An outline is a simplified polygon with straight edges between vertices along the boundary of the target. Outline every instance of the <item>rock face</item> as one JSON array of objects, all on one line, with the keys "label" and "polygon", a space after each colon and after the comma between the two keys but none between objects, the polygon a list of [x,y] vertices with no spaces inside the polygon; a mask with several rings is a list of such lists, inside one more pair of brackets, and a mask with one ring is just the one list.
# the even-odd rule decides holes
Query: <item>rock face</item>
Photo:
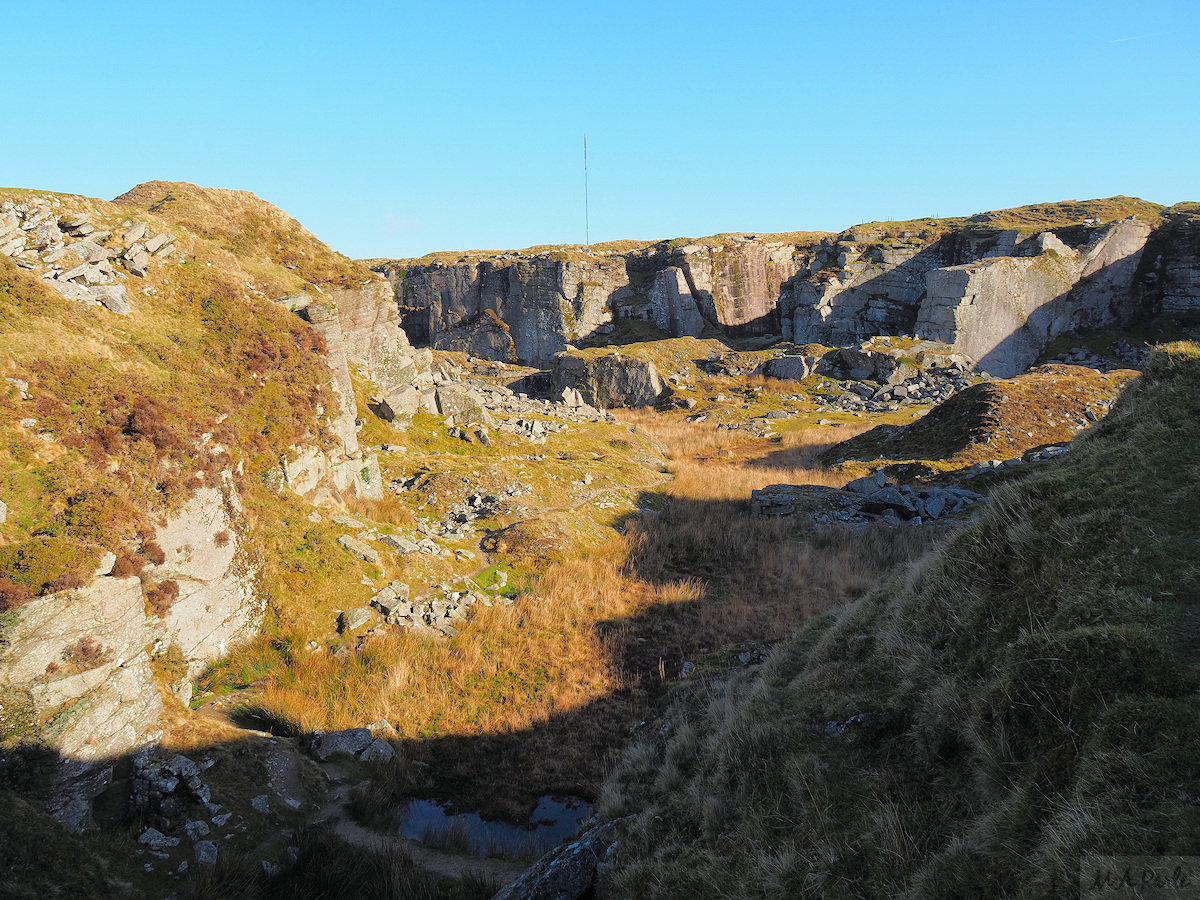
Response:
[{"label": "rock face", "polygon": [[948,229],[933,223],[916,231],[889,232],[879,225],[860,226],[838,235],[795,237],[731,235],[685,244],[663,242],[627,252],[573,248],[535,254],[508,253],[485,257],[464,256],[455,262],[385,261],[374,266],[393,283],[409,334],[421,344],[544,366],[569,343],[611,330],[621,319],[648,320],[670,336],[697,336],[706,330],[731,335],[781,333],[785,340],[844,347],[877,335],[910,335],[948,342],[982,369],[1005,378],[1025,369],[1052,338],[1066,331],[1126,322],[1144,310],[1191,310],[1200,305],[1200,217],[1185,204],[1166,213],[1166,222],[1151,238],[1152,254],[1142,262],[1151,225],[1131,218],[1106,225],[1093,221],[1041,231],[995,227],[987,214]]},{"label": "rock face", "polygon": [[418,331],[423,342],[435,348],[461,350],[485,358],[544,363],[568,342],[585,336],[612,320],[611,304],[632,294],[623,260],[581,254],[579,259],[563,258],[563,254],[543,254],[530,257],[506,256],[447,266],[439,264],[406,267],[401,281],[395,266],[378,268],[397,283],[397,300],[407,312],[410,330]]},{"label": "rock face", "polygon": [[665,333],[675,336],[688,336],[699,337],[703,331],[705,322],[699,310],[696,298],[692,293],[682,269],[673,266],[656,272],[647,294],[656,326]]},{"label": "rock face", "polygon": [[189,664],[189,675],[194,676],[209,662],[227,653],[235,644],[255,634],[264,609],[264,602],[256,596],[257,571],[242,547],[242,506],[230,479],[220,486],[205,486],[196,491],[182,511],[158,531],[156,539],[166,555],[166,561],[153,570],[157,580],[173,579],[179,586],[179,595],[161,621],[165,636],[182,651]]},{"label": "rock face", "polygon": [[1068,331],[1130,320],[1140,309],[1133,290],[1142,251],[1151,232],[1149,224],[1130,219],[1104,226],[1062,230],[1077,242],[1072,247],[1052,231],[1025,238],[1013,230],[966,229],[945,236],[886,236],[848,233],[825,245],[814,261],[816,268],[785,285],[780,302],[784,336],[795,341],[842,345],[880,334],[907,334],[947,343],[985,371],[1005,378],[1027,369],[1053,337]]},{"label": "rock face", "polygon": [[153,679],[148,648],[155,654],[174,644],[182,651],[192,676],[257,629],[264,606],[255,593],[256,573],[241,545],[241,506],[229,478],[221,486],[204,486],[154,535],[166,558],[161,564],[147,567],[143,574],[158,584],[173,581],[179,594],[161,616],[148,617],[141,579],[99,576],[88,586],[35,598],[14,611],[0,636],[0,731],[44,744],[62,756],[49,803],[50,812],[63,824],[78,831],[91,825],[91,802],[111,783],[114,759],[158,740],[163,703]]},{"label": "rock face", "polygon": [[283,480],[294,493],[312,497],[314,502],[337,505],[345,495],[382,499],[383,485],[376,454],[362,452],[357,437],[357,410],[350,367],[357,364],[382,390],[378,413],[390,421],[404,422],[419,408],[418,385],[432,384],[429,351],[414,351],[400,325],[399,312],[387,281],[370,281],[358,288],[333,290],[318,302],[304,294],[286,296],[276,300],[308,321],[326,342],[326,360],[331,372],[331,385],[338,409],[329,411],[329,423],[340,445],[328,453],[313,446],[292,447],[281,462]]},{"label": "rock face", "polygon": [[1138,272],[1137,289],[1138,297],[1153,311],[1171,313],[1200,310],[1200,210],[1195,209],[1195,204],[1182,204],[1167,212],[1165,224],[1155,231],[1147,243]]},{"label": "rock face", "polygon": [[567,344],[610,329],[620,319],[652,320],[669,336],[699,335],[706,326],[723,333],[775,333],[779,327],[775,309],[781,285],[808,263],[804,244],[744,235],[725,235],[680,247],[669,241],[626,253],[578,248],[530,255],[510,253],[452,263],[409,261],[382,262],[373,267],[392,281],[411,338],[434,348],[460,350],[482,357],[545,365]]},{"label": "rock face", "polygon": [[308,305],[297,311],[323,338],[327,346],[326,360],[332,374],[331,385],[339,409],[335,412],[330,410],[330,423],[333,431],[341,443],[340,452],[341,457],[352,457],[359,453],[356,423],[356,407],[345,340],[337,307],[324,303]]},{"label": "rock face", "polygon": [[138,578],[101,578],[88,587],[38,597],[14,611],[14,621],[5,627],[0,646],[0,683],[7,692],[24,698],[22,705],[34,717],[24,725],[9,722],[19,730],[32,727],[39,717],[54,716],[41,732],[43,739],[65,755],[84,761],[107,757],[128,751],[156,736],[162,703],[153,685],[146,647],[152,637],[146,622],[141,584]]},{"label": "rock face", "polygon": [[1065,332],[1129,319],[1135,311],[1129,301],[1140,254],[1152,229],[1143,222],[1127,221],[1116,224],[1080,251],[1072,250],[1051,234],[1039,235],[1036,246],[1042,251],[1032,258],[1004,257],[930,271],[926,277],[927,294],[919,309],[915,331],[919,336],[947,342],[986,371],[1006,378],[1028,369],[1051,339]]},{"label": "rock face", "polygon": [[62,758],[46,805],[57,821],[74,831],[82,831],[91,826],[91,801],[106,789],[113,777],[112,759],[158,740],[162,701],[154,682],[145,646],[153,639],[146,620],[140,579],[103,577],[86,587],[38,597],[15,610],[0,636],[0,733],[35,740],[57,751]]},{"label": "rock face", "polygon": [[614,352],[597,355],[564,352],[555,357],[552,372],[553,394],[563,396],[565,392],[576,392],[586,405],[602,409],[652,406],[663,396],[665,389],[662,381],[652,362]]},{"label": "rock face", "polygon": [[342,335],[346,359],[363,366],[368,376],[386,392],[413,381],[419,369],[401,322],[393,292],[388,282],[381,280],[366,283],[358,288],[335,290],[326,294],[335,310]]}]

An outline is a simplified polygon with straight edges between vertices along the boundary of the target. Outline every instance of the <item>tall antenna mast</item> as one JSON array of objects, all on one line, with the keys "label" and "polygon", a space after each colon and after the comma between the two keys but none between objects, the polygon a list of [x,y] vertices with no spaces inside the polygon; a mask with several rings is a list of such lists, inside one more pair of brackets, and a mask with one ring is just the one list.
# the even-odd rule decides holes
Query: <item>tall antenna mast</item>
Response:
[{"label": "tall antenna mast", "polygon": [[583,139],[583,158],[584,170],[585,192],[585,245],[590,247],[590,220],[588,200],[588,180],[587,157],[587,139],[585,133]]}]

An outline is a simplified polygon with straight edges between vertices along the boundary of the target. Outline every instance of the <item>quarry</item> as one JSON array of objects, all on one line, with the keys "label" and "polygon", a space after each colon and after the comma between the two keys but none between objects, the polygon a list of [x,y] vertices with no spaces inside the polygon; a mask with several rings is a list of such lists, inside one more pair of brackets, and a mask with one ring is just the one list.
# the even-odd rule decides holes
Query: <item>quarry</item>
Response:
[{"label": "quarry", "polygon": [[1038,204],[963,217],[863,223],[843,232],[752,233],[351,261],[255,194],[156,180],[108,201],[38,189],[0,189],[0,893],[5,896],[550,898],[1079,896],[1079,866],[1108,855],[1196,854],[1200,823],[1197,609],[1200,539],[1200,204],[1159,205],[1131,197]]}]

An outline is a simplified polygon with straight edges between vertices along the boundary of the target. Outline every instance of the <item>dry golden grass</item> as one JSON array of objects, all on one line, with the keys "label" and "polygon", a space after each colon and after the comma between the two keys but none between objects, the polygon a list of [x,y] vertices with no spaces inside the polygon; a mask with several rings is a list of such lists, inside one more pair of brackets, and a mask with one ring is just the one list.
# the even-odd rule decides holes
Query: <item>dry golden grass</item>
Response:
[{"label": "dry golden grass", "polygon": [[[257,685],[252,696],[263,717],[304,732],[354,726],[385,719],[398,728],[406,759],[426,760],[431,770],[401,766],[379,788],[373,817],[385,821],[391,804],[416,791],[452,798],[499,815],[526,815],[526,802],[549,789],[594,795],[632,725],[648,717],[687,662],[725,667],[731,649],[765,645],[788,636],[809,617],[856,598],[925,550],[929,539],[920,529],[829,530],[812,535],[791,522],[752,517],[748,501],[751,490],[775,482],[839,484],[811,461],[831,441],[829,428],[788,432],[775,442],[641,412],[628,414],[640,432],[665,445],[673,461],[674,480],[642,493],[642,513],[625,517],[620,528],[587,535],[549,515],[529,520],[530,538],[542,551],[525,553],[521,535],[509,531],[495,548],[506,561],[524,560],[533,580],[512,605],[477,606],[454,640],[441,640],[396,633],[309,652],[307,642],[317,636],[299,615],[276,637],[240,651],[235,682]],[[395,520],[405,513],[382,505],[358,504],[352,510],[371,519]],[[563,541],[547,542],[561,524]]]},{"label": "dry golden grass", "polygon": [[[746,445],[745,437],[691,424],[671,423],[643,413],[633,417],[675,457],[675,478],[660,492],[647,492],[645,505],[659,509],[632,517],[597,542],[576,541],[542,559],[529,591],[509,606],[477,607],[456,638],[445,642],[404,633],[369,639],[339,652],[307,652],[304,633],[283,637],[285,668],[270,673],[257,700],[268,717],[289,722],[302,731],[347,727],[387,718],[419,753],[435,742],[445,767],[467,771],[453,778],[461,799],[495,807],[514,795],[534,796],[553,784],[591,793],[604,775],[605,749],[619,746],[630,723],[642,718],[688,659],[702,659],[725,648],[768,643],[786,636],[811,616],[855,598],[925,550],[929,539],[918,529],[831,530],[809,535],[790,522],[752,517],[747,500],[752,489],[774,482],[837,484],[836,478],[806,464],[828,441],[820,428],[788,435],[782,444]],[[505,761],[480,768],[477,756],[495,739],[505,739]],[[741,460],[720,464],[695,458],[719,446],[736,447]],[[778,467],[759,464],[764,447],[789,463]]]},{"label": "dry golden grass", "polygon": [[346,512],[351,515],[364,517],[374,522],[400,526],[413,526],[416,522],[416,517],[412,510],[396,495],[388,495],[378,500],[373,500],[356,496],[351,496],[345,500]]}]

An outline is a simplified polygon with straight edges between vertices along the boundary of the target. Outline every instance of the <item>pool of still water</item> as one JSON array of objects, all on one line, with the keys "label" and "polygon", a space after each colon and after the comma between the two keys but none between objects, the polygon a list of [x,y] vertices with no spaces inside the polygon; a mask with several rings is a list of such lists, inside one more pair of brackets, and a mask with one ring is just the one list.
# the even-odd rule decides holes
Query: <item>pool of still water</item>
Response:
[{"label": "pool of still water", "polygon": [[431,843],[461,847],[475,855],[506,855],[522,857],[536,857],[575,836],[580,825],[591,813],[590,805],[578,797],[545,795],[541,797],[528,822],[520,824],[485,819],[475,812],[450,813],[448,804],[430,800],[409,800],[399,830],[402,837]]}]

